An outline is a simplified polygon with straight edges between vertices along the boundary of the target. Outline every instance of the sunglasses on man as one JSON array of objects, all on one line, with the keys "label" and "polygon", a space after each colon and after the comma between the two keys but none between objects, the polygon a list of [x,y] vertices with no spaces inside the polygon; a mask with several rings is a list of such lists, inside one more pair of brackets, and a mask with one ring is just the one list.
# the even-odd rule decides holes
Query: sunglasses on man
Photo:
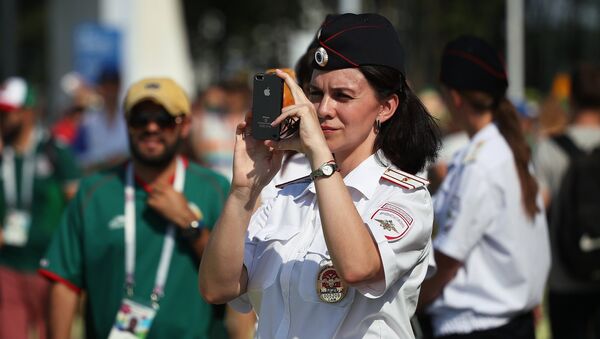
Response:
[{"label": "sunglasses on man", "polygon": [[130,115],[128,121],[128,126],[133,129],[141,129],[146,127],[150,122],[154,122],[160,129],[166,130],[173,129],[182,122],[184,119],[182,115],[174,116],[165,111],[138,111],[140,112],[133,111]]}]

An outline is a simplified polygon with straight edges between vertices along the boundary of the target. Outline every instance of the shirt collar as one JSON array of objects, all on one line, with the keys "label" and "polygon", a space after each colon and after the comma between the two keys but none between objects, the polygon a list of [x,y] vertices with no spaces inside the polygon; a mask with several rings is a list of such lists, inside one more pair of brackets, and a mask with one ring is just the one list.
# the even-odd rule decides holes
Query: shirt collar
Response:
[{"label": "shirt collar", "polygon": [[[148,193],[151,193],[152,189],[150,183],[148,183],[138,176],[138,175],[134,174],[134,179],[136,184]],[[181,156],[184,165],[184,169],[188,169],[187,168],[189,164],[189,160],[186,156]],[[172,184],[174,183],[175,175],[176,174],[172,174],[169,179],[169,183]]]},{"label": "shirt collar", "polygon": [[[382,164],[377,155],[373,154],[365,160],[343,178],[347,187],[351,187],[355,189],[365,196],[367,199],[371,199],[378,186],[379,180],[387,168],[386,166]],[[314,194],[316,193],[314,182],[312,182],[295,198],[297,199],[310,192]]]},{"label": "shirt collar", "polygon": [[473,145],[478,143],[484,141],[500,136],[500,133],[495,123],[490,123],[476,133],[471,139],[470,144]]}]

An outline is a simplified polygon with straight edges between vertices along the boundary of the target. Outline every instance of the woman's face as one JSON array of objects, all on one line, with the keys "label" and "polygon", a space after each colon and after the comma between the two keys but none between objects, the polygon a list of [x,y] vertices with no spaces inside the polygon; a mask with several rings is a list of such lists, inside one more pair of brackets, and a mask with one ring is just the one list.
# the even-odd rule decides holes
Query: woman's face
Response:
[{"label": "woman's face", "polygon": [[338,158],[343,157],[356,156],[357,161],[362,161],[373,153],[373,147],[375,139],[374,123],[382,109],[382,105],[377,98],[376,93],[362,73],[356,67],[330,71],[314,70],[310,86],[309,97],[314,105],[321,123],[321,127],[330,149]]}]

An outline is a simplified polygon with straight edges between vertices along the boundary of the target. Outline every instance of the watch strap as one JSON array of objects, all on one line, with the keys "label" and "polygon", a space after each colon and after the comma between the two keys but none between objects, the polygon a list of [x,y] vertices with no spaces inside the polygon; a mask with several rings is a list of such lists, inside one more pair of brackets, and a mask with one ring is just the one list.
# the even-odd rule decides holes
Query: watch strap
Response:
[{"label": "watch strap", "polygon": [[[321,165],[310,174],[311,179],[315,179],[319,177],[328,177],[332,175],[336,172],[340,170],[339,169],[335,161],[336,160],[329,160]],[[330,167],[334,170],[329,174],[325,174],[323,170],[324,170],[325,167]]]}]

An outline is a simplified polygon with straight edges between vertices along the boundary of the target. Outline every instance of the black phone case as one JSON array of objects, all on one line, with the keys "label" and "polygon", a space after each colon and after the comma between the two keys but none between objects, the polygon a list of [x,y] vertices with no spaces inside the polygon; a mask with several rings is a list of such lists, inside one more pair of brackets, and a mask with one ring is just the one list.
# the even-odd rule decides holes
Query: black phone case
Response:
[{"label": "black phone case", "polygon": [[253,85],[253,98],[252,111],[253,115],[252,124],[252,136],[258,140],[278,140],[280,136],[280,126],[274,127],[270,125],[281,113],[283,102],[283,79],[280,78],[273,74],[259,74],[254,76]]}]

